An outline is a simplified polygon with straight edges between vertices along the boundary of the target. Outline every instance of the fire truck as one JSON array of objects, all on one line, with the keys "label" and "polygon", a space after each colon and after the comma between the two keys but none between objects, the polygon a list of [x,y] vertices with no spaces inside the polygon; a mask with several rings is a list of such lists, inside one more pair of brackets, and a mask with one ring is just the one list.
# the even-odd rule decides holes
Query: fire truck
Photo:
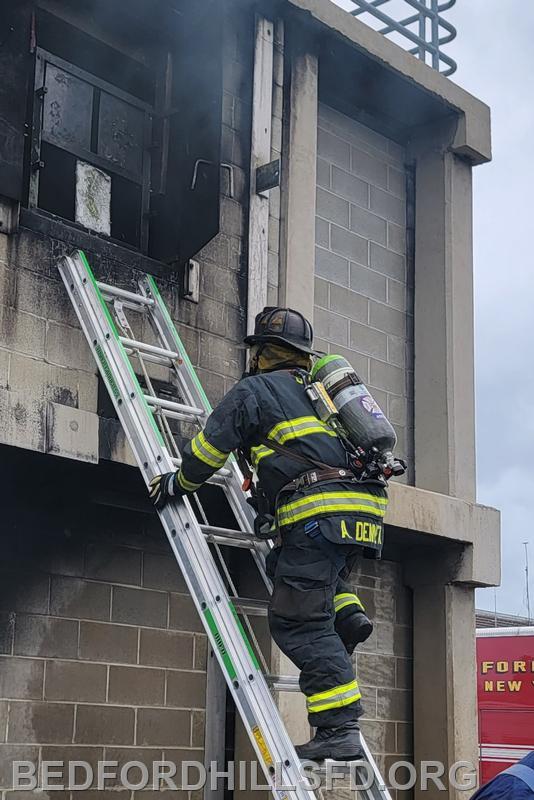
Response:
[{"label": "fire truck", "polygon": [[477,629],[477,681],[480,758],[480,785],[484,784],[500,772],[518,761],[534,749],[534,627]]}]

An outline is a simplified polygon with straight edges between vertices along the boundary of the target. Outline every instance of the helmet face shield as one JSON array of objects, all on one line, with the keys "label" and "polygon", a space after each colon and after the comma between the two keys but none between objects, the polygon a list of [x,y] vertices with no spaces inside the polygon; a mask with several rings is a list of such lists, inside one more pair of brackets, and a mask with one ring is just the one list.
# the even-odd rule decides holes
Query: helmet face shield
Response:
[{"label": "helmet face shield", "polygon": [[313,330],[311,325],[301,313],[292,309],[277,307],[266,307],[256,316],[254,333],[244,339],[245,343],[250,345],[254,344],[269,343],[284,345],[303,353],[314,354],[313,345]]}]

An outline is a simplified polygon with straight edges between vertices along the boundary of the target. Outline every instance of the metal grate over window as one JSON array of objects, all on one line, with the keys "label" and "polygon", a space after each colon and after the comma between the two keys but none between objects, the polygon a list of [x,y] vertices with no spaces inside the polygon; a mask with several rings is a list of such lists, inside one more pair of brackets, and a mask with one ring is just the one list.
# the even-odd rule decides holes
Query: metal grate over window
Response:
[{"label": "metal grate over window", "polygon": [[338,4],[344,7],[351,14],[393,40],[421,60],[447,76],[456,72],[457,64],[451,57],[444,53],[442,48],[456,37],[456,30],[452,24],[443,18],[443,14],[455,5],[456,0],[335,0]]}]

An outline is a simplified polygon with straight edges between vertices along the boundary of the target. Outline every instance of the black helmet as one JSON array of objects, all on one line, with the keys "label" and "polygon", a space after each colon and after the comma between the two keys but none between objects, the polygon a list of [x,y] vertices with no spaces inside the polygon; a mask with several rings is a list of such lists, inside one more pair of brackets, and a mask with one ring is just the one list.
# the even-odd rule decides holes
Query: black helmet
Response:
[{"label": "black helmet", "polygon": [[311,354],[315,352],[312,347],[313,341],[313,330],[311,325],[300,312],[288,308],[272,307],[266,307],[255,317],[255,324],[254,333],[244,339],[245,344],[267,343],[271,342],[285,345],[300,352]]}]

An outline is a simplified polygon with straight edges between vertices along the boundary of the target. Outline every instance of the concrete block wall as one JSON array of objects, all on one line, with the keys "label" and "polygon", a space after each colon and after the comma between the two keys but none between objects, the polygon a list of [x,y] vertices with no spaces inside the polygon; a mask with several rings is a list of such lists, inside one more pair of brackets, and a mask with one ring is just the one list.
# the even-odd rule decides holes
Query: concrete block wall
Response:
[{"label": "concrete block wall", "polygon": [[403,148],[327,105],[320,103],[318,121],[315,292],[314,322],[318,348],[344,355],[356,369],[394,425],[398,436],[398,454],[413,462],[413,278],[406,257],[406,183],[405,156]]},{"label": "concrete block wall", "polygon": [[[79,493],[77,513],[29,515],[5,503],[0,574],[0,792],[3,800],[13,800],[11,761],[82,760],[94,765],[97,760],[141,761],[149,767],[159,759],[203,761],[207,641],[188,592],[165,543],[159,524],[152,516],[91,505]],[[91,790],[73,796],[93,797]],[[131,781],[139,780],[139,774],[132,770]],[[120,795],[130,800],[130,791]]]},{"label": "concrete block wall", "polygon": [[[383,775],[387,775],[390,765],[398,761],[413,761],[413,649],[412,592],[403,584],[402,565],[384,560],[379,562],[361,559],[349,579],[374,623],[374,630],[370,638],[356,649],[353,659],[362,695],[362,702],[365,712],[361,722],[362,731],[375,757]],[[399,800],[410,800],[411,792],[399,792]]]}]

